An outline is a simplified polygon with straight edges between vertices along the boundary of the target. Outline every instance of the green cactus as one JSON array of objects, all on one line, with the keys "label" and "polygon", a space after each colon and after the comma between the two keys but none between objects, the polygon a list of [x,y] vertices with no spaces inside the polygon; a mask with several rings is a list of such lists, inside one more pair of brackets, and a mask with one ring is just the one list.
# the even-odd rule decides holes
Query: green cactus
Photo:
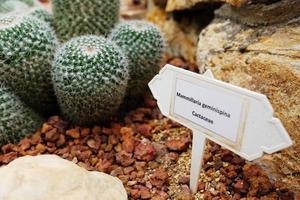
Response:
[{"label": "green cactus", "polygon": [[2,16],[0,19],[0,82],[4,83],[6,87],[13,91],[23,101],[31,107],[45,114],[51,114],[55,111],[56,105],[56,101],[51,80],[51,66],[57,44],[55,36],[49,25],[33,17],[23,16]]},{"label": "green cactus", "polygon": [[117,22],[119,18],[120,0],[53,0],[52,2],[53,8],[54,24],[58,37],[62,41],[66,41],[73,37],[78,36],[93,34],[94,35],[107,35]]},{"label": "green cactus", "polygon": [[8,14],[12,15],[25,14],[36,17],[37,18],[48,23],[52,26],[53,24],[53,18],[51,14],[45,9],[35,0],[0,0],[0,15],[2,14],[6,15]]},{"label": "green cactus", "polygon": [[91,125],[105,120],[115,114],[123,100],[125,93],[129,76],[127,62],[127,60],[122,51],[113,43],[100,36],[81,36],[70,40],[61,47],[56,54],[54,61],[52,74],[54,87],[62,113],[67,119],[76,124],[85,125]]},{"label": "green cactus", "polygon": [[15,10],[23,10],[28,8],[28,5],[25,3],[18,0],[0,0],[0,12],[1,14],[5,14],[11,12]]},{"label": "green cactus", "polygon": [[41,20],[47,23],[52,27],[53,27],[53,17],[48,11],[44,9],[39,7],[36,7],[32,9],[29,14],[31,16],[36,17],[36,18]]},{"label": "green cactus", "polygon": [[29,136],[42,125],[43,119],[31,109],[22,102],[14,95],[6,89],[0,86],[0,146],[9,143],[17,143],[21,139],[25,137]]},{"label": "green cactus", "polygon": [[162,34],[159,29],[152,24],[148,22],[136,20],[128,21],[121,23],[115,27],[109,37],[113,41],[126,53],[129,60],[130,79],[128,84],[127,95],[129,97],[137,97],[141,95],[147,88],[148,83],[159,70],[160,68],[159,64],[162,58],[164,47],[164,40]]}]

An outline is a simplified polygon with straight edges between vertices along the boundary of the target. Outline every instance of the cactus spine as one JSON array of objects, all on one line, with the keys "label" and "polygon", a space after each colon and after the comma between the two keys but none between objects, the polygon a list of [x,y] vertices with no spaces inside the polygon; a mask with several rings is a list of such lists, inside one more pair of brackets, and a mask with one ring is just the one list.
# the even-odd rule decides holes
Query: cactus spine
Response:
[{"label": "cactus spine", "polygon": [[123,100],[125,93],[129,76],[126,58],[121,50],[113,43],[102,37],[94,36],[82,36],[73,39],[68,42],[56,53],[52,75],[55,90],[62,113],[66,117],[73,123],[83,125],[91,125],[107,119],[114,114],[115,114]]},{"label": "cactus spine", "polygon": [[158,71],[160,67],[159,66],[162,57],[164,46],[164,40],[162,35],[159,29],[152,24],[144,21],[134,20],[121,23],[115,27],[109,37],[113,41],[126,53],[129,59],[130,78],[127,91],[127,96],[137,97],[141,95],[147,88],[148,83]]},{"label": "cactus spine", "polygon": [[21,139],[28,136],[33,133],[38,128],[42,125],[43,119],[31,109],[28,107],[15,96],[6,89],[0,86],[0,146],[9,143],[17,143]]},{"label": "cactus spine", "polygon": [[43,21],[49,23],[52,27],[53,22],[53,18],[51,14],[45,9],[43,8],[37,0],[0,0],[0,15],[12,15],[27,14],[27,15],[35,17]]},{"label": "cactus spine", "polygon": [[53,112],[56,107],[56,101],[51,80],[51,62],[52,62],[57,43],[53,32],[50,28],[49,25],[33,17],[23,16],[2,16],[0,19],[0,80],[6,87],[14,92],[23,101],[31,107],[43,113],[47,114]]},{"label": "cactus spine", "polygon": [[86,35],[90,34],[97,35],[107,35],[117,22],[119,18],[120,0],[52,0],[53,5],[54,25],[59,38],[62,41],[66,41],[72,37]]}]

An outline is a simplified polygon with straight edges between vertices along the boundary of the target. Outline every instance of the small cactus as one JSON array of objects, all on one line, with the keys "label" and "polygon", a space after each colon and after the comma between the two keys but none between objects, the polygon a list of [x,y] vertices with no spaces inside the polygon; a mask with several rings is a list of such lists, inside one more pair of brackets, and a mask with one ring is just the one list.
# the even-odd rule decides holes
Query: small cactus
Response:
[{"label": "small cactus", "polygon": [[23,101],[31,107],[45,114],[52,114],[56,107],[56,101],[53,88],[51,81],[51,64],[54,56],[54,52],[57,44],[55,36],[49,25],[33,17],[23,16],[2,16],[0,19],[0,80],[6,87],[14,92]]},{"label": "small cactus", "polygon": [[11,93],[6,89],[0,86],[0,146],[9,143],[17,143],[21,139],[25,137],[29,136],[37,129],[42,125],[43,119],[36,113],[22,102],[21,103],[20,99]]},{"label": "small cactus", "polygon": [[53,0],[52,2],[53,6],[54,24],[58,37],[62,41],[66,41],[73,37],[78,36],[93,34],[94,35],[104,35],[108,34],[115,25],[119,19],[120,0]]},{"label": "small cactus", "polygon": [[107,119],[115,114],[123,100],[125,93],[129,76],[127,61],[121,50],[113,43],[100,36],[81,36],[70,40],[61,47],[56,54],[52,73],[55,92],[57,96],[60,107],[63,114],[67,119],[76,124],[85,125],[91,125]]},{"label": "small cactus", "polygon": [[37,0],[0,0],[0,15],[12,15],[27,14],[27,15],[35,17],[43,21],[49,23],[52,27],[53,23],[53,18],[51,14],[45,9],[43,8]]},{"label": "small cactus", "polygon": [[136,97],[141,95],[147,88],[148,83],[159,70],[160,68],[159,64],[162,58],[164,47],[164,40],[162,34],[158,28],[152,24],[148,22],[136,20],[128,21],[121,23],[115,27],[109,37],[113,41],[126,53],[129,60],[130,79],[128,85],[127,96]]}]

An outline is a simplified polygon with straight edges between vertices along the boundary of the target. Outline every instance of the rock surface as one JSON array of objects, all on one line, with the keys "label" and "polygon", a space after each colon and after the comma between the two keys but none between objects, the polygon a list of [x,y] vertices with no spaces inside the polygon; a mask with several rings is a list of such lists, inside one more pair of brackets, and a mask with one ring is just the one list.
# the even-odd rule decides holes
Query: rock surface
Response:
[{"label": "rock surface", "polygon": [[168,0],[167,2],[166,11],[170,12],[171,11],[189,9],[187,8],[191,8],[199,4],[205,4],[222,3],[227,3],[233,6],[239,7],[242,4],[248,0]]},{"label": "rock surface", "polygon": [[[257,22],[252,26],[245,25],[245,21],[251,22],[248,18],[255,17],[257,15],[251,15],[252,12],[240,12],[237,21],[235,15],[230,15],[232,19],[225,19],[224,16],[229,16],[226,9],[224,7],[217,11],[218,15],[224,17],[217,17],[200,35],[197,56],[200,71],[203,72],[208,68],[212,70],[216,78],[251,90],[265,94],[269,99],[275,111],[275,116],[281,120],[294,142],[293,146],[281,152],[271,155],[267,155],[258,161],[269,173],[270,177],[274,179],[286,187],[290,188],[295,191],[300,191],[300,119],[299,115],[300,111],[300,17],[299,19],[300,12],[289,14],[295,10],[300,9],[299,1],[289,1],[283,0],[268,6],[275,10],[282,10],[275,6],[285,7],[285,22],[281,14],[277,16],[278,12],[268,13],[269,16],[273,15],[272,22],[265,18],[268,25],[262,25],[259,20],[252,19],[252,22]],[[286,7],[292,3],[295,7]],[[266,8],[266,5],[261,5],[261,8]]]},{"label": "rock surface", "polygon": [[0,186],[0,199],[5,200],[23,200],[25,196],[27,200],[50,200],[54,199],[61,200],[79,200],[83,199],[88,200],[127,200],[127,195],[121,181],[116,178],[100,172],[90,172],[78,166],[74,163],[53,155],[43,155],[34,157],[30,156],[22,157],[12,162],[4,167],[0,168]]},{"label": "rock surface", "polygon": [[148,0],[148,11],[146,17],[147,19],[157,25],[165,35],[166,43],[167,58],[179,56],[183,58],[187,61],[192,63],[196,63],[196,53],[198,38],[200,32],[209,22],[213,17],[213,13],[211,10],[207,10],[199,12],[198,11],[193,13],[189,12],[185,13],[179,13],[175,14],[171,13],[167,13],[164,8],[155,4],[153,0]]}]

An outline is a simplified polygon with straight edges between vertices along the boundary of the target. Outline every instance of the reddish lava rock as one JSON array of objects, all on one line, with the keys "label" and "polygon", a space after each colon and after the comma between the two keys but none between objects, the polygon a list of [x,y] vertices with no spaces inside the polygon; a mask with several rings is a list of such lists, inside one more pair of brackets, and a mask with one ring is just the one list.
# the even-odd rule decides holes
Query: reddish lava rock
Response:
[{"label": "reddish lava rock", "polygon": [[249,184],[244,180],[238,180],[234,183],[233,187],[236,192],[241,193],[247,193],[249,189]]},{"label": "reddish lava rock", "polygon": [[71,129],[67,131],[66,134],[66,135],[70,136],[75,139],[81,138],[80,137],[80,133],[78,129]]},{"label": "reddish lava rock", "polygon": [[186,151],[188,147],[189,143],[189,142],[183,139],[182,140],[180,139],[170,139],[172,140],[168,140],[166,143],[167,148],[171,151],[179,152]]},{"label": "reddish lava rock", "polygon": [[[143,106],[127,114],[122,121],[112,121],[103,127],[98,125],[91,128],[72,126],[57,116],[50,117],[37,132],[29,138],[23,140],[18,144],[8,144],[1,147],[0,156],[0,166],[5,165],[18,157],[27,155],[50,154],[55,154],[71,161],[88,170],[101,171],[117,177],[122,181],[128,193],[128,199],[175,200],[187,200],[196,198],[191,193],[188,187],[191,135],[191,131],[168,119],[164,118],[157,107],[155,100],[148,95]],[[256,200],[295,200],[295,194],[272,183],[268,177],[258,165],[246,163],[242,158],[212,142],[208,142],[204,157],[203,170],[199,184],[197,197],[206,200],[225,200],[229,199]],[[184,68],[192,69],[194,67],[186,63],[181,63]]]},{"label": "reddish lava rock", "polygon": [[132,153],[128,153],[124,151],[121,151],[117,153],[116,156],[116,162],[120,164],[124,167],[130,166],[130,165],[134,163],[133,155]]},{"label": "reddish lava rock", "polygon": [[137,127],[137,132],[141,134],[142,135],[147,138],[151,138],[152,137],[152,133],[151,132],[152,128],[151,125],[147,124],[138,124]]},{"label": "reddish lava rock", "polygon": [[136,159],[144,161],[150,161],[154,160],[156,152],[155,149],[151,143],[147,142],[143,143],[138,144],[135,148],[134,155],[134,156]]},{"label": "reddish lava rock", "polygon": [[157,188],[161,188],[168,180],[168,176],[169,178],[167,171],[166,171],[163,169],[158,169],[156,170],[155,170],[153,174],[150,178],[150,180],[151,184],[157,187]]}]

